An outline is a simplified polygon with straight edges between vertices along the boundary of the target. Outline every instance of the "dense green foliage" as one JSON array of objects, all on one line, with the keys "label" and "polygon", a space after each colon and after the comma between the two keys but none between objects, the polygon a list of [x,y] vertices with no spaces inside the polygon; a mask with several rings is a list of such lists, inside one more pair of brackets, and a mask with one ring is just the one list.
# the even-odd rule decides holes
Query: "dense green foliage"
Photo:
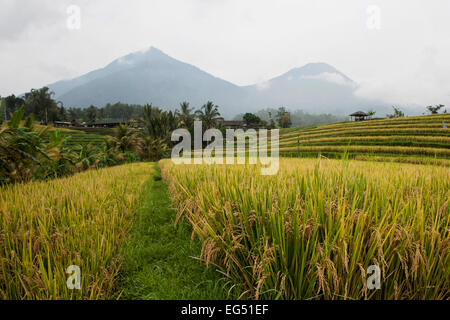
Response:
[{"label": "dense green foliage", "polygon": [[[336,116],[329,114],[320,114],[316,115],[307,113],[301,110],[294,111],[290,111],[289,114],[292,127],[301,127],[314,126],[324,124],[333,123],[344,120],[344,118]],[[268,108],[254,113],[263,123],[267,128],[275,128],[276,125],[283,127],[280,122],[282,118],[279,113],[281,108],[279,109]],[[244,115],[246,114],[240,114],[233,118],[236,120],[244,120],[245,122]],[[282,111],[287,112],[287,111],[284,107]]]},{"label": "dense green foliage", "polygon": [[143,107],[141,117],[138,121],[138,128],[122,125],[112,130],[112,136],[103,136],[96,134],[79,133],[72,130],[52,130],[48,127],[38,127],[34,125],[34,113],[30,114],[24,122],[22,121],[25,111],[23,106],[13,113],[9,122],[1,127],[0,136],[0,184],[63,176],[91,168],[96,168],[143,160],[155,161],[168,156],[172,145],[171,134],[176,128],[185,128],[193,132],[193,120],[197,117],[202,121],[205,127],[217,127],[218,107],[211,102],[207,102],[197,113],[191,113],[188,103],[181,103],[181,111],[173,112],[168,112],[149,104]]},{"label": "dense green foliage", "polygon": [[260,124],[262,120],[256,115],[252,113],[245,113],[243,117],[242,117],[244,122],[245,121],[248,126],[255,125],[256,125]]},{"label": "dense green foliage", "polygon": [[108,104],[102,108],[94,106],[90,106],[89,108],[69,108],[68,110],[69,116],[71,120],[76,120],[80,122],[94,122],[100,120],[114,119],[118,119],[126,121],[139,118],[141,115],[144,107],[140,105],[126,104],[118,102],[114,104]]},{"label": "dense green foliage", "polygon": [[38,179],[44,179],[63,176],[91,168],[97,168],[135,161],[139,159],[139,155],[135,153],[131,146],[122,147],[118,138],[102,139],[99,136],[96,144],[92,144],[92,139],[87,143],[74,143],[70,135],[64,134],[57,130],[50,130],[48,126],[42,127],[35,126],[32,114],[22,121],[25,109],[21,108],[14,112],[9,121],[0,128],[0,184],[5,184]]},{"label": "dense green foliage", "polygon": [[46,87],[39,89],[33,89],[22,97],[17,97],[13,95],[3,98],[5,108],[3,111],[8,118],[10,114],[15,112],[23,106],[25,116],[33,115],[36,120],[43,123],[47,123],[59,120],[68,120],[68,115],[66,110],[60,102],[55,101],[52,97],[55,94]]}]

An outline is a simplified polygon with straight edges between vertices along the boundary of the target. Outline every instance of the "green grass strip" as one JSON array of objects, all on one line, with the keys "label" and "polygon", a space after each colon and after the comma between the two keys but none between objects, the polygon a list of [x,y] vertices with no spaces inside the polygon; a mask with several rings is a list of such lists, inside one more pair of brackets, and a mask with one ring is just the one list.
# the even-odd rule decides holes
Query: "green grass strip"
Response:
[{"label": "green grass strip", "polygon": [[139,211],[131,235],[122,253],[123,263],[121,275],[121,299],[155,300],[227,299],[227,292],[222,276],[211,267],[207,268],[203,263],[193,258],[200,255],[201,245],[198,239],[191,240],[192,229],[185,221],[181,221],[175,226],[176,211],[172,207],[171,201],[169,197],[166,183],[161,178],[159,167],[155,166],[155,176],[149,181],[143,205]]}]

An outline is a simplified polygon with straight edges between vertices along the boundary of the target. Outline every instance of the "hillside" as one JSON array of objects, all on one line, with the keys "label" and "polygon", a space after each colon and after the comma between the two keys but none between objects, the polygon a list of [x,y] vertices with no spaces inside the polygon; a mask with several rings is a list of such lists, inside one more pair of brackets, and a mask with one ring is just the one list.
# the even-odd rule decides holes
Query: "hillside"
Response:
[{"label": "hillside", "polygon": [[283,130],[280,134],[280,154],[287,156],[298,156],[298,141],[300,137],[300,156],[304,157],[320,154],[327,157],[339,157],[347,151],[350,157],[362,159],[369,157],[382,160],[392,160],[392,157],[402,158],[406,162],[422,162],[421,158],[433,158],[450,159],[450,129],[444,129],[442,121],[450,125],[450,115],[444,114],[390,119],[372,120],[360,122],[345,122],[319,126],[311,128],[292,128]]},{"label": "hillside", "polygon": [[[48,126],[49,132],[58,131],[65,138],[67,138],[67,144],[71,146],[80,145],[85,145],[90,144],[96,146],[102,146],[104,143],[108,135],[114,135],[114,129],[102,128],[86,128],[82,127],[60,128],[56,128],[52,126]],[[34,126],[36,130],[41,130],[47,127],[39,124],[35,124]]]},{"label": "hillside", "polygon": [[[388,119],[372,120],[360,122],[343,122],[304,128],[297,127],[280,130],[280,155],[291,157],[315,157],[319,155],[331,158],[341,158],[345,152],[351,158],[363,160],[397,161],[413,163],[426,163],[434,158],[439,159],[440,164],[450,164],[450,129],[444,129],[442,122],[450,125],[450,114],[435,115]],[[86,144],[101,145],[107,136],[114,136],[114,129],[100,128],[58,128],[64,136],[70,136],[69,141],[70,145]],[[300,145],[297,144],[300,138]]]},{"label": "hillside", "polygon": [[100,107],[110,103],[146,104],[151,103],[164,109],[174,109],[183,101],[189,101],[192,106],[199,107],[209,100],[213,101],[218,105],[223,116],[229,118],[245,110],[252,112],[265,108],[284,106],[292,110],[302,110],[315,113],[333,113],[337,115],[345,115],[355,109],[373,109],[383,114],[388,111],[386,105],[379,101],[371,101],[357,97],[354,93],[358,85],[337,69],[325,63],[310,63],[298,68],[294,68],[279,76],[258,84],[246,86],[239,86],[214,76],[196,67],[173,58],[158,49],[152,47],[147,50],[133,53],[117,59],[106,66],[71,80],[60,81],[47,86],[55,93],[55,99],[63,102],[65,107],[88,107],[92,105]]}]

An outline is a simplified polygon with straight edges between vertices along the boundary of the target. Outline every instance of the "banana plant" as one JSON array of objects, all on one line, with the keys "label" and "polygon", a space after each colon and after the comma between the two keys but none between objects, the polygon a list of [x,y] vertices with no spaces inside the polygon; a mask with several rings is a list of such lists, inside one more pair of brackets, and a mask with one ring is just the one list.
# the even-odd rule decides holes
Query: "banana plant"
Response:
[{"label": "banana plant", "polygon": [[28,117],[25,122],[21,127],[21,123],[24,113],[23,106],[12,114],[10,119],[7,124],[2,126],[0,130],[0,184],[22,181],[31,179],[38,166],[41,165],[41,159],[50,159],[44,150],[45,146],[43,138],[46,133],[46,129],[43,129],[38,132],[33,131],[33,126],[34,120],[32,116]]}]

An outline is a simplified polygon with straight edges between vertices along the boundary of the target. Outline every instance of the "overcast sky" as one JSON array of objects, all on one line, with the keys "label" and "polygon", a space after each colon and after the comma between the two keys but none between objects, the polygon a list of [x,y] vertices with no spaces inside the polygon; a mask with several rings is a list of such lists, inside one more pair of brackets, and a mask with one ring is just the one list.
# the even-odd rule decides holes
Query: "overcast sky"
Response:
[{"label": "overcast sky", "polygon": [[[327,62],[360,84],[358,95],[381,99],[391,104],[409,105],[450,104],[450,0],[421,1],[417,0],[318,0],[314,1],[288,0],[96,0],[0,0],[0,95],[18,94],[63,79],[69,79],[104,66],[118,57],[153,46],[175,58],[194,65],[216,76],[240,85],[245,85],[263,81],[310,62]],[[77,26],[74,11],[67,12],[71,5],[80,7],[80,29],[72,28]]]}]

